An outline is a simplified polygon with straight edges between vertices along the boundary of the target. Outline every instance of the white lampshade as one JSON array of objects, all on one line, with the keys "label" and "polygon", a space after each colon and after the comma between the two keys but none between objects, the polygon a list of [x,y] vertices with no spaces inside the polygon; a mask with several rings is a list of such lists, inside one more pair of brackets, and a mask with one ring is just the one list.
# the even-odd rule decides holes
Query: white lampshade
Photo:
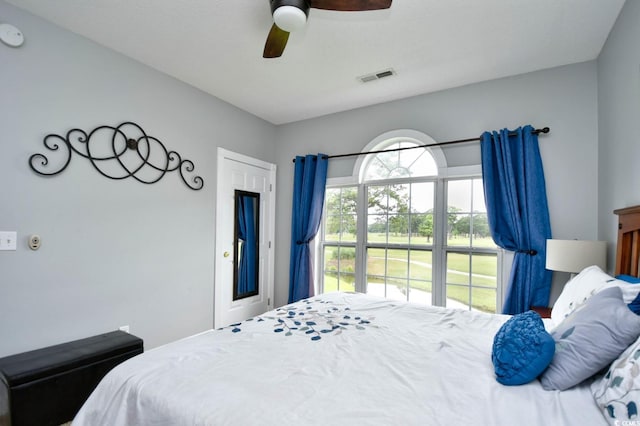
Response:
[{"label": "white lampshade", "polygon": [[606,241],[566,240],[548,239],[546,247],[546,269],[554,271],[558,271],[574,273],[578,273],[588,266],[596,265],[605,271],[606,265]]},{"label": "white lampshade", "polygon": [[288,32],[293,32],[301,29],[305,26],[307,17],[304,11],[299,8],[292,6],[279,6],[273,13],[274,23],[281,29]]}]

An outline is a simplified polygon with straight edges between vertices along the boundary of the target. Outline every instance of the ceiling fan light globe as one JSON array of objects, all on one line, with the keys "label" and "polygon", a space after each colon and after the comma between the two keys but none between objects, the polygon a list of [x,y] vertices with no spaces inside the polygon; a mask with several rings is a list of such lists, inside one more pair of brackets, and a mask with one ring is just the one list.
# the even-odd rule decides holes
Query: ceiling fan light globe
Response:
[{"label": "ceiling fan light globe", "polygon": [[307,17],[303,10],[293,6],[279,6],[273,13],[274,23],[281,29],[288,32],[294,32],[300,30],[305,26]]}]

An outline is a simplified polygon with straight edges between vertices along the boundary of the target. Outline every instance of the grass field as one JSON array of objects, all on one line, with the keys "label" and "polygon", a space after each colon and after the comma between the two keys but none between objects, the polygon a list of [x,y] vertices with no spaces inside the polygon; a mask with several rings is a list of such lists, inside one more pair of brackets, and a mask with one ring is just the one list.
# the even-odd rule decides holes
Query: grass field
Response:
[{"label": "grass field", "polygon": [[[471,306],[476,309],[492,312],[496,312],[497,259],[495,255],[447,253],[446,297]],[[405,292],[407,288],[429,292],[432,292],[432,253],[428,250],[387,249],[369,248],[367,255],[367,282],[394,285]],[[337,247],[325,247],[324,291],[342,290],[354,292],[355,248],[342,248],[339,266]],[[470,238],[452,238],[446,243],[450,246],[469,246]],[[489,238],[473,240],[474,247],[495,247],[493,241]],[[406,243],[407,237],[399,237],[399,241],[388,241],[391,242]],[[384,242],[382,233],[379,240],[368,238],[372,242]],[[338,278],[338,265],[341,273]]]}]

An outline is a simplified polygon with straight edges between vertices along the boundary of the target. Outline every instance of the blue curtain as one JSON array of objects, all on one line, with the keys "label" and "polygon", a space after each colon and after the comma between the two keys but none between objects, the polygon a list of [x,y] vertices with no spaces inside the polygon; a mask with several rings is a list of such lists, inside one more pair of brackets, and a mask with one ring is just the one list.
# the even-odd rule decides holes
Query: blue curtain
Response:
[{"label": "blue curtain", "polygon": [[293,193],[291,239],[289,286],[289,303],[297,301],[314,295],[314,286],[311,255],[309,245],[317,233],[321,220],[324,201],[328,161],[328,157],[322,153],[315,156],[310,154],[305,157],[298,156],[295,160],[294,185]]},{"label": "blue curtain", "polygon": [[551,272],[545,269],[546,249],[546,239],[551,238],[551,232],[542,162],[538,145],[538,139],[531,126],[527,125],[514,131],[504,130],[484,133],[481,138],[482,172],[489,226],[495,243],[502,248],[515,252],[503,313],[508,314],[515,314],[527,311],[533,306],[548,306],[551,283]]},{"label": "blue curtain", "polygon": [[256,291],[256,238],[255,227],[254,204],[254,198],[247,196],[241,196],[237,198],[238,226],[238,239],[242,241],[242,244],[239,257],[238,276],[238,294],[239,296]]}]

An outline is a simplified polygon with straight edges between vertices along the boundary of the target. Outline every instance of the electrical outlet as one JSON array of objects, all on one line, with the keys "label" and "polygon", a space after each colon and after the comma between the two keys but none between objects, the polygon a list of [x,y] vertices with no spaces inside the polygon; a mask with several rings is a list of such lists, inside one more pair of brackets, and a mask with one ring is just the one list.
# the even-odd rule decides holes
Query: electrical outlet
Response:
[{"label": "electrical outlet", "polygon": [[17,232],[13,231],[0,231],[0,251],[15,251],[17,247]]},{"label": "electrical outlet", "polygon": [[120,327],[119,326],[119,330],[128,333],[130,332],[130,328],[129,325],[125,325]]}]

